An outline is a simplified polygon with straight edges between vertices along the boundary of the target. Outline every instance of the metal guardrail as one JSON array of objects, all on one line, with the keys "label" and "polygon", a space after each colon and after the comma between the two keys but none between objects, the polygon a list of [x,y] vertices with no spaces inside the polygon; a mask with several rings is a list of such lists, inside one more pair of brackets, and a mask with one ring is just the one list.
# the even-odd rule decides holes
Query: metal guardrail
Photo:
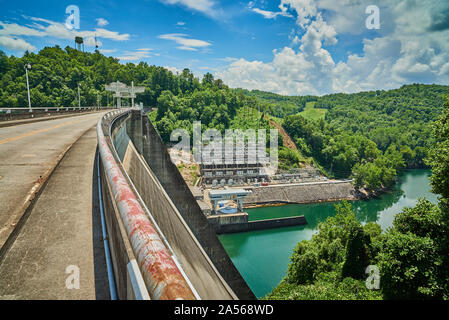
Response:
[{"label": "metal guardrail", "polygon": [[[196,298],[183,274],[172,257],[170,250],[166,247],[157,230],[146,214],[145,210],[136,196],[132,187],[123,173],[119,163],[113,153],[111,132],[104,132],[103,121],[110,121],[107,130],[117,118],[128,110],[117,110],[107,114],[98,122],[97,129],[99,152],[104,173],[108,186],[110,197],[114,203],[114,207],[121,219],[136,260],[130,260],[127,266],[120,266],[122,269],[126,267],[135,299],[145,299],[145,294],[155,300],[192,300]],[[144,293],[143,286],[147,289],[148,293]],[[109,233],[109,237],[117,236]],[[110,212],[109,215],[116,214]],[[143,283],[138,279],[143,279]]]},{"label": "metal guardrail", "polygon": [[[92,106],[90,107],[38,107],[34,107],[33,106],[32,111],[40,111],[44,112],[55,111],[57,112],[62,111],[62,112],[67,111],[88,110],[99,110],[106,109],[104,110],[111,109],[115,109],[115,107],[100,107]],[[10,113],[13,111],[20,111],[24,113],[31,113],[31,111],[27,108],[20,108],[14,107],[16,108],[0,108],[0,112],[3,112]]]}]

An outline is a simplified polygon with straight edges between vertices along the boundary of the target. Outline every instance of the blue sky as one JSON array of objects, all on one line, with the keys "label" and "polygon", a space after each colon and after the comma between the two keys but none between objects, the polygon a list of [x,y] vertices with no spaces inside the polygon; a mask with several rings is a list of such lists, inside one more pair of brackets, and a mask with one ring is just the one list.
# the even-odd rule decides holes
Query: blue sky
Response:
[{"label": "blue sky", "polygon": [[[9,54],[21,56],[26,49],[36,52],[45,46],[74,46],[74,35],[82,35],[86,41],[85,51],[94,51],[94,34],[96,34],[103,54],[120,58],[122,63],[144,61],[176,71],[188,67],[198,75],[211,72],[231,86],[265,90],[285,94],[323,94],[333,92],[351,92],[375,89],[388,89],[412,82],[449,84],[448,32],[449,24],[447,3],[435,0],[414,1],[410,0],[373,1],[363,0],[255,0],[251,1],[215,0],[153,0],[119,1],[112,0],[44,1],[0,1],[0,49]],[[365,22],[368,16],[364,11],[374,1],[380,10],[381,26],[380,30],[366,29]],[[67,18],[66,9],[71,4],[80,8],[80,30],[70,31],[64,25]]]},{"label": "blue sky", "polygon": [[[129,34],[129,39],[125,41],[117,41],[98,37],[102,44],[101,48],[110,54],[109,50],[116,50],[113,55],[119,57],[123,57],[140,48],[151,48],[158,56],[145,57],[141,60],[158,65],[168,65],[182,69],[187,63],[198,72],[207,67],[215,67],[225,61],[219,60],[231,57],[269,61],[272,57],[272,49],[289,45],[288,34],[295,25],[294,18],[278,18],[275,23],[270,23],[261,15],[251,11],[245,2],[222,1],[220,17],[212,17],[206,13],[191,9],[183,5],[171,5],[158,0],[134,1],[125,6],[123,1],[92,1],[88,0],[78,1],[42,1],[42,4],[36,1],[22,1],[1,1],[2,6],[1,21],[25,25],[31,22],[27,17],[36,17],[64,23],[67,16],[65,10],[68,5],[75,4],[81,9],[80,30],[93,30],[98,27],[96,18],[105,19],[108,23],[104,28],[124,34]],[[210,45],[196,51],[180,50],[175,42],[158,38],[165,34],[187,34],[185,38],[196,39],[208,42]],[[67,45],[73,46],[73,41],[51,37],[40,38],[23,36],[23,38],[38,49],[48,45],[58,44],[63,47]],[[1,48],[9,54],[20,54],[24,51]],[[93,51],[93,47],[86,47],[86,50]]]}]

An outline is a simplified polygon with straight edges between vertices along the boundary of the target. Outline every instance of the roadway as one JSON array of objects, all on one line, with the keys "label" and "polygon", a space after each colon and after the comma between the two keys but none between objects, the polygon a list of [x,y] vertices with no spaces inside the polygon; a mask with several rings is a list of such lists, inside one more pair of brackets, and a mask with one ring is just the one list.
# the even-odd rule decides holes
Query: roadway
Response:
[{"label": "roadway", "polygon": [[[95,126],[98,120],[104,113],[96,113],[67,118],[20,125],[0,129],[0,299],[107,299],[109,295],[101,234],[95,180],[95,157],[97,144]],[[80,271],[80,289],[67,289],[66,281],[70,274],[65,273],[68,266],[77,266]]]}]

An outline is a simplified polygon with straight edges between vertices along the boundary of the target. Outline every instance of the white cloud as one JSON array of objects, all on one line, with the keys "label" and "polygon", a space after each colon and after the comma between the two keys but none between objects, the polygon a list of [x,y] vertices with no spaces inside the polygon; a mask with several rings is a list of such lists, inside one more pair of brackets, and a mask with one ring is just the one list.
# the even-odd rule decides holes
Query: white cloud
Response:
[{"label": "white cloud", "polygon": [[215,5],[215,2],[211,0],[159,0],[162,2],[166,4],[175,5],[182,5],[190,9],[201,12],[210,16],[216,16],[218,11],[214,9]]},{"label": "white cloud", "polygon": [[[124,41],[129,40],[130,35],[108,30],[103,28],[98,28],[91,31],[86,31],[68,30],[64,24],[52,21],[47,19],[35,17],[30,17],[24,16],[24,18],[32,21],[34,23],[23,26],[16,23],[8,23],[0,21],[0,35],[7,37],[9,39],[4,38],[4,43],[8,43],[11,47],[27,47],[29,51],[32,46],[33,50],[37,49],[20,38],[13,38],[18,36],[37,37],[52,37],[62,39],[72,40],[77,36],[83,37],[85,46],[93,46],[97,45],[101,46],[102,44],[99,38],[103,38],[118,41]],[[97,42],[95,42],[95,37],[97,37]]]},{"label": "white cloud", "polygon": [[98,35],[96,36],[117,41],[124,41],[129,40],[130,35],[128,34],[121,34],[118,32],[108,30],[106,29],[98,28],[93,31],[91,31],[77,32],[81,35],[88,36]]},{"label": "white cloud", "polygon": [[97,21],[97,25],[102,27],[108,25],[109,23],[106,19],[102,18],[97,18],[96,21]]},{"label": "white cloud", "polygon": [[204,49],[212,45],[211,44],[211,43],[201,40],[188,38],[189,36],[185,34],[166,34],[158,36],[158,38],[166,40],[170,40],[175,42],[180,45],[176,48],[181,50],[196,51],[200,48]]},{"label": "white cloud", "polygon": [[[283,94],[320,94],[332,90],[332,74],[335,64],[329,52],[323,48],[323,44],[332,45],[337,42],[335,30],[324,21],[320,13],[318,13],[313,20],[309,19],[309,24],[305,24],[303,20],[296,22],[300,26],[304,24],[305,32],[299,41],[301,44],[297,53],[293,48],[286,47],[279,51],[273,50],[274,57],[272,62],[266,63],[259,61],[250,62],[242,59],[231,63],[228,69],[219,72],[215,75],[222,79],[232,87],[244,87],[250,89],[259,89],[277,92]],[[311,9],[310,12],[316,12]]]},{"label": "white cloud", "polygon": [[24,40],[20,38],[14,38],[6,36],[0,36],[0,47],[2,47],[11,50],[24,51],[29,50],[27,51],[32,51],[36,50],[36,48]]},{"label": "white cloud", "polygon": [[104,54],[107,54],[117,52],[117,49],[101,49],[100,52]]},{"label": "white cloud", "polygon": [[6,23],[0,21],[0,25],[3,29],[0,29],[0,35],[5,35],[12,36],[10,35],[21,36],[37,36],[42,37],[46,35],[45,32],[40,31],[29,27],[19,25],[15,23],[10,24]]},{"label": "white cloud", "polygon": [[273,19],[277,17],[277,16],[292,17],[290,14],[284,11],[276,12],[268,11],[256,8],[252,8],[251,10],[263,16],[264,18],[269,19]]},{"label": "white cloud", "polygon": [[181,70],[175,67],[165,66],[164,68],[170,71],[174,74],[181,74],[182,72]]},{"label": "white cloud", "polygon": [[298,29],[288,35],[293,47],[286,47],[280,50],[273,50],[273,60],[267,63],[242,59],[230,62],[228,66],[216,73],[216,77],[222,78],[229,86],[264,90],[293,95],[317,94],[319,95],[334,92],[353,92],[377,89],[392,89],[407,83],[438,83],[449,84],[449,4],[429,0],[417,1],[383,0],[378,3],[381,10],[381,30],[376,32],[376,38],[363,40],[362,54],[350,54],[346,60],[336,63],[327,48],[336,44],[338,34],[367,34],[371,31],[365,30],[365,6],[372,3],[367,0],[354,1],[350,0],[335,1],[331,0],[281,0],[280,8],[296,12]]},{"label": "white cloud", "polygon": [[192,47],[184,46],[177,46],[176,48],[180,50],[189,51],[197,51],[197,49]]},{"label": "white cloud", "polygon": [[183,26],[187,23],[180,21],[179,23],[178,21],[176,25],[179,26]]},{"label": "white cloud", "polygon": [[227,62],[234,62],[238,60],[239,60],[239,59],[232,57],[227,57],[223,58],[219,58],[218,60],[224,61]]},{"label": "white cloud", "polygon": [[317,12],[316,4],[315,4],[314,0],[281,0],[280,7],[282,11],[286,11],[288,7],[296,11],[297,17],[297,24],[303,28],[310,22],[312,17],[316,16]]},{"label": "white cloud", "polygon": [[120,60],[123,61],[137,61],[141,60],[145,58],[149,58],[150,56],[150,50],[152,49],[141,48],[143,49],[138,49],[135,51],[128,51],[124,52],[124,55],[116,57]]},{"label": "white cloud", "polygon": [[[356,1],[350,0],[339,0],[338,2],[333,0],[318,0],[317,5],[321,10],[327,10],[329,14],[327,16],[327,21],[329,25],[333,26],[338,33],[343,33],[360,34],[366,31],[365,24],[366,17],[365,10],[368,5],[372,5],[374,4],[379,5],[379,1],[374,2],[371,0],[360,0]],[[381,10],[381,16],[383,21],[390,20],[386,15],[388,10]]]}]

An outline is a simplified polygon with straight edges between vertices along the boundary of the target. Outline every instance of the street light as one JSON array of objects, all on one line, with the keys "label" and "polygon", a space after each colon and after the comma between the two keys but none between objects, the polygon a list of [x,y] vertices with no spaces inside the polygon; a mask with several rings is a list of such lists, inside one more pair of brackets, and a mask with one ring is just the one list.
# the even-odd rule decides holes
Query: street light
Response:
[{"label": "street light", "polygon": [[81,110],[80,94],[80,85],[78,82],[78,91],[79,105],[79,109]]},{"label": "street light", "polygon": [[28,64],[25,64],[24,68],[26,72],[27,89],[28,95],[29,111],[30,112],[32,112],[31,102],[30,95],[29,81],[28,74],[28,70],[31,70],[31,66],[28,62]]}]

